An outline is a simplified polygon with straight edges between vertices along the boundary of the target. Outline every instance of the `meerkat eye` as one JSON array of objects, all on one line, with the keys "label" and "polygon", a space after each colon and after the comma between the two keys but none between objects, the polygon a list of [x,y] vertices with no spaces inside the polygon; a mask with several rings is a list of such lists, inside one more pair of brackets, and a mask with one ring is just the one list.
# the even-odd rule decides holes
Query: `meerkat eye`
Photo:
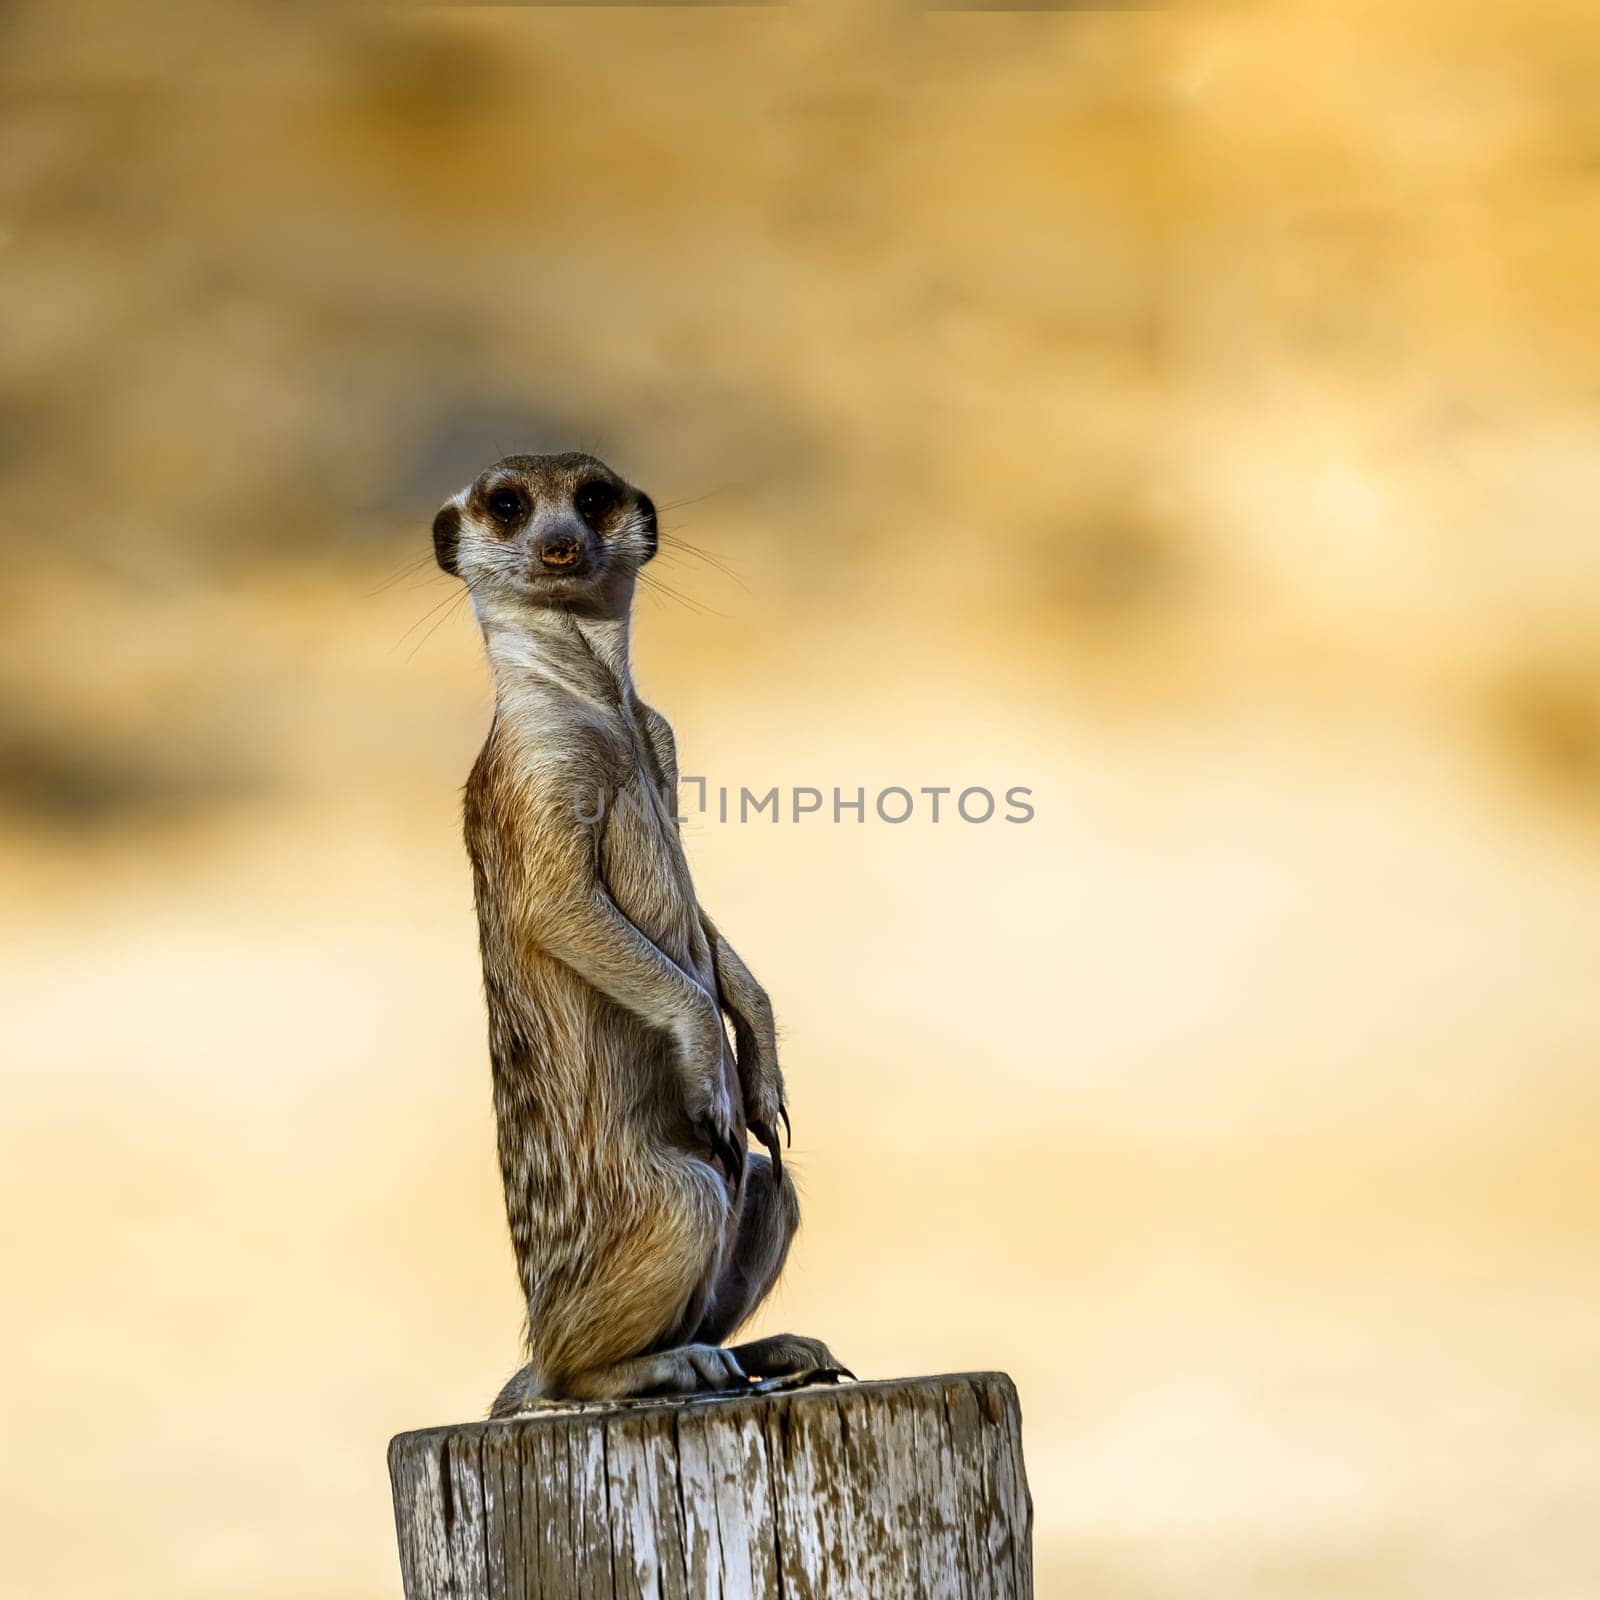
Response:
[{"label": "meerkat eye", "polygon": [[612,485],[599,480],[595,480],[581,486],[574,496],[574,504],[580,515],[592,526],[605,517],[615,506],[619,497],[618,492]]},{"label": "meerkat eye", "polygon": [[486,503],[491,514],[499,521],[509,522],[522,516],[526,510],[526,500],[521,491],[513,487],[499,487],[487,496]]}]

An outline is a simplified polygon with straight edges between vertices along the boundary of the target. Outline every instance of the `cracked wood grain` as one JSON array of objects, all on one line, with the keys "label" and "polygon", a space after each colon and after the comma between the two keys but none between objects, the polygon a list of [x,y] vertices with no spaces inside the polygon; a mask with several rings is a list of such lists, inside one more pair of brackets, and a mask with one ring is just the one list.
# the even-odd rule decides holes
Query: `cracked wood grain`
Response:
[{"label": "cracked wood grain", "polygon": [[553,1408],[514,1419],[425,1430],[397,1436],[388,1452],[406,1600],[974,1600],[1032,1600],[1031,1505],[1023,1464],[1019,1406],[1012,1382],[1002,1374],[982,1373],[696,1400]]}]

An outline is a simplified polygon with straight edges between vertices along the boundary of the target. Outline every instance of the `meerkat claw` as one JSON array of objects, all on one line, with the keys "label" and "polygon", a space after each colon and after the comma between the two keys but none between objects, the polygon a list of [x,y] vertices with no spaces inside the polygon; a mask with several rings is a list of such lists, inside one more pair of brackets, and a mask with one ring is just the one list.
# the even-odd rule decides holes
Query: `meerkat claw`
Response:
[{"label": "meerkat claw", "polygon": [[809,1371],[772,1377],[752,1383],[750,1387],[753,1393],[764,1395],[816,1386],[837,1385],[844,1377],[856,1382],[853,1374],[842,1368],[823,1368]]},{"label": "meerkat claw", "polygon": [[742,1154],[733,1140],[724,1133],[707,1123],[696,1123],[696,1130],[709,1146],[712,1163],[722,1169],[731,1187],[737,1189],[742,1175],[744,1162]]},{"label": "meerkat claw", "polygon": [[751,1122],[750,1129],[767,1151],[771,1160],[774,1180],[782,1179],[782,1158],[781,1147],[773,1130],[764,1123]]}]

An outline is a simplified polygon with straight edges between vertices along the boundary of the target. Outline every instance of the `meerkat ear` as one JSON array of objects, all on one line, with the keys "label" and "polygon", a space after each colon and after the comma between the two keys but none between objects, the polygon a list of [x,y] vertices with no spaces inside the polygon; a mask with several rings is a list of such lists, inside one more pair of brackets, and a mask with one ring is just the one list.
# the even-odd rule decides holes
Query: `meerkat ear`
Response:
[{"label": "meerkat ear", "polygon": [[434,520],[432,530],[436,558],[439,566],[447,573],[458,577],[457,557],[460,539],[461,515],[459,507],[452,503],[442,508]]},{"label": "meerkat ear", "polygon": [[641,561],[641,565],[653,558],[657,552],[659,542],[657,514],[652,499],[641,491],[637,496],[637,509],[645,551]]}]

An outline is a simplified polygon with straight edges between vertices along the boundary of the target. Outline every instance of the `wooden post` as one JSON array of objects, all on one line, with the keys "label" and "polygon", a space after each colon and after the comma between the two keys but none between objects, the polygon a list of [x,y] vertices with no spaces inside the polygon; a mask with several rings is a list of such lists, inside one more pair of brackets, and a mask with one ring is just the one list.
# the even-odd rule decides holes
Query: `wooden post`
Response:
[{"label": "wooden post", "polygon": [[913,1600],[1032,1600],[1031,1503],[1024,1472],[1017,1391],[1004,1374],[982,1373],[809,1388],[763,1395],[551,1408],[507,1421],[470,1423],[397,1435],[389,1447],[389,1462],[406,1600]]}]

